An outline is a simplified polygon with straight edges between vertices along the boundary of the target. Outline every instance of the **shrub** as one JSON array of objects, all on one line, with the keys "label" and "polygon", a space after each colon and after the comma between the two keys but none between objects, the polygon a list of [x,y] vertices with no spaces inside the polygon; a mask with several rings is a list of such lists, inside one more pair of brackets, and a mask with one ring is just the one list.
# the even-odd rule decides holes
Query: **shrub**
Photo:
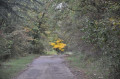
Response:
[{"label": "shrub", "polygon": [[55,49],[55,50],[59,52],[63,52],[65,47],[66,47],[66,44],[63,43],[63,40],[59,39],[56,41],[49,44]]}]

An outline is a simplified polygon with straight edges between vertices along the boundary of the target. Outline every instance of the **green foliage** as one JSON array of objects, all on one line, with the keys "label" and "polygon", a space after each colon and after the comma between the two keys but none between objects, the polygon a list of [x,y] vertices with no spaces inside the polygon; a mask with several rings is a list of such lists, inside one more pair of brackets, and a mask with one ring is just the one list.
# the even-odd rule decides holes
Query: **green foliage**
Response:
[{"label": "green foliage", "polygon": [[[114,67],[115,66],[119,65],[120,58],[119,60],[120,52],[119,53],[120,45],[120,40],[119,42],[120,38],[119,37],[120,29],[117,25],[117,28],[114,24],[113,26],[109,21],[101,20],[103,21],[100,21],[96,24],[95,22],[89,23],[88,22],[88,26],[82,29],[85,33],[85,36],[83,38],[85,41],[91,44],[96,48],[101,50],[101,55],[107,56],[108,59],[112,61],[111,62],[110,64],[112,65],[109,65],[110,70],[112,66],[113,69]],[[114,75],[119,73],[119,71],[116,73],[115,74],[113,71],[115,70],[112,70],[112,71],[113,73],[112,74],[114,73]],[[116,75],[117,77],[119,76],[117,75]]]},{"label": "green foliage", "polygon": [[[100,52],[101,50],[101,54],[98,55],[106,56],[107,56],[107,57],[111,62],[109,66],[110,70],[111,70],[111,74],[110,75],[112,76],[111,79],[118,79],[120,78],[119,75],[120,72],[118,71],[120,59],[119,60],[120,54],[119,50],[120,48],[120,40],[119,42],[120,38],[119,36],[120,34],[120,29],[119,25],[120,27],[119,21],[120,23],[120,17],[115,17],[120,15],[114,12],[116,11],[119,12],[117,7],[120,6],[116,4],[118,3],[115,3],[113,8],[113,6],[109,7],[113,9],[111,12],[111,9],[108,9],[108,13],[107,14],[111,15],[109,16],[106,16],[106,13],[105,13],[99,14],[105,17],[103,18],[99,18],[92,20],[88,19],[89,21],[84,23],[87,25],[83,27],[82,30],[85,34],[85,36],[83,36],[83,39],[87,42],[91,44],[97,49],[99,49]],[[112,18],[110,17],[111,16],[112,16]],[[101,7],[102,9],[102,6]]]},{"label": "green foliage", "polygon": [[[105,57],[110,61],[108,67],[111,72],[110,75],[109,73],[111,79],[119,79],[120,77],[120,73],[119,69],[120,63],[120,36],[120,13],[119,15],[120,9],[120,1],[118,0],[114,1],[114,0],[75,0],[66,0],[58,1],[60,0],[57,0],[53,1],[53,5],[55,4],[57,6],[61,3],[65,3],[67,6],[65,8],[57,9],[55,12],[54,10],[50,8],[52,11],[51,17],[50,17],[53,22],[49,24],[52,25],[55,27],[57,27],[54,31],[57,35],[65,40],[68,46],[68,51],[83,51],[89,55],[93,56],[92,57],[96,56],[96,59],[98,59],[102,57]],[[103,59],[103,61],[107,61],[105,60]],[[54,23],[55,25],[51,24]],[[103,66],[105,64],[104,62]],[[94,53],[91,53],[92,52]]]},{"label": "green foliage", "polygon": [[[29,53],[38,53],[42,54],[44,51],[44,47],[42,43],[39,41],[43,40],[42,37],[43,34],[45,37],[45,29],[48,27],[41,26],[45,23],[43,19],[45,18],[43,14],[44,14],[44,1],[41,2],[41,0],[37,1],[38,0],[25,1],[19,0],[21,1],[15,0],[5,0],[7,1],[1,0],[0,3],[0,12],[1,10],[0,17],[0,34],[1,38],[0,40],[1,44],[0,49],[0,59],[5,59],[4,56],[8,58],[9,57],[24,56],[28,54]],[[31,48],[35,50],[33,51],[31,51]],[[34,43],[34,44],[32,43],[33,41]]]},{"label": "green foliage", "polygon": [[29,52],[36,54],[45,54],[44,46],[43,45],[40,40],[34,40],[32,44],[32,46],[30,50],[32,50]]},{"label": "green foliage", "polygon": [[0,38],[0,58],[1,60],[8,59],[11,55],[11,47],[13,43],[12,41],[8,40],[7,39],[3,37],[4,38]]}]

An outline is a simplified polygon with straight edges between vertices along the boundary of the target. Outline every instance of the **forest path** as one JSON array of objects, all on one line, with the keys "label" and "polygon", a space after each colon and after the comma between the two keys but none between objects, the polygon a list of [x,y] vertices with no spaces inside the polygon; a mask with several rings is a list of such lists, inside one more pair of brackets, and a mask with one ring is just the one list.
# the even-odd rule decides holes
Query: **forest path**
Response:
[{"label": "forest path", "polygon": [[72,74],[67,66],[62,62],[64,62],[64,58],[63,60],[60,56],[40,56],[40,57],[34,60],[28,69],[17,77],[17,79],[74,79],[74,78],[73,74]]}]

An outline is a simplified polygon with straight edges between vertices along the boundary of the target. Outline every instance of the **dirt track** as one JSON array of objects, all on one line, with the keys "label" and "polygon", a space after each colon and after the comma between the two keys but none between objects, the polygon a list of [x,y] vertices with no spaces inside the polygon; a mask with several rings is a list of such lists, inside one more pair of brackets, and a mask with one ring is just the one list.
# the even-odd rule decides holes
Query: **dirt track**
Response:
[{"label": "dirt track", "polygon": [[66,67],[64,63],[63,64],[64,60],[58,56],[42,56],[37,59],[35,59],[28,69],[17,77],[17,79],[74,79],[74,77],[72,73],[70,71],[68,67]]}]

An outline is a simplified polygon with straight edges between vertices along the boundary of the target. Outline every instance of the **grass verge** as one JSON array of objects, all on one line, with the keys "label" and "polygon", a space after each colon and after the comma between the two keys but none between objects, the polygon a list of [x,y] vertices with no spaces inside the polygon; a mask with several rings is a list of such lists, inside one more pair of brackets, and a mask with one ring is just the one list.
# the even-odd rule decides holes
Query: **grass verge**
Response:
[{"label": "grass verge", "polygon": [[57,55],[57,52],[54,50],[50,51],[48,51],[47,50],[46,55]]},{"label": "grass verge", "polygon": [[85,74],[88,78],[86,79],[108,79],[108,76],[109,72],[107,68],[107,66],[103,66],[103,60],[101,59],[96,60],[92,58],[90,58],[86,59],[86,55],[81,54],[77,54],[77,55],[70,56],[66,58],[67,60],[68,61],[69,61],[70,68],[71,66],[75,71],[76,69],[78,73],[78,70],[80,74],[81,72],[81,71],[85,73]]},{"label": "grass verge", "polygon": [[8,61],[4,62],[2,66],[0,68],[0,79],[11,79],[15,76],[20,72],[26,68],[28,64],[32,62],[35,57],[36,59],[37,55],[32,54],[30,55],[29,55],[25,57],[20,57],[17,59],[11,59]]}]

